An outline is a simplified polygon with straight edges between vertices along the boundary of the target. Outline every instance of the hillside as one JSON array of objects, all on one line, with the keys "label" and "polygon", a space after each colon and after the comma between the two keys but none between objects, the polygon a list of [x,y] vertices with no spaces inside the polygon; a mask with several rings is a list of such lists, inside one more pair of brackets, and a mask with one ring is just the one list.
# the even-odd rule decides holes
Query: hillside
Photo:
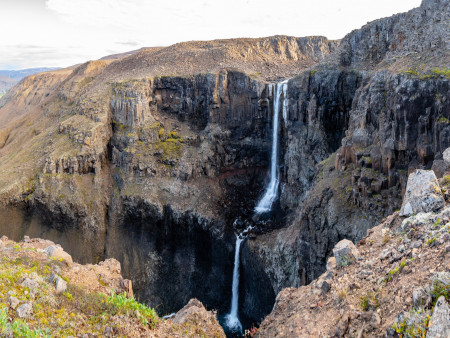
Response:
[{"label": "hillside", "polygon": [[22,79],[29,75],[57,69],[58,68],[31,68],[33,69],[15,70],[0,70],[0,97],[4,95],[7,91],[15,85]]},{"label": "hillside", "polygon": [[[450,308],[448,304],[450,300],[450,206],[441,204],[441,209],[425,208],[408,217],[400,214],[404,211],[395,212],[373,228],[355,245],[347,240],[340,241],[333,250],[333,256],[328,259],[326,270],[320,277],[306,286],[285,289],[278,294],[273,311],[264,321],[258,331],[257,337],[393,337],[447,337],[450,333]],[[412,178],[426,172],[415,171],[408,182],[409,190],[417,189],[414,196],[421,202],[430,197],[425,194],[431,184],[438,197],[443,200],[440,187],[433,173],[434,180],[423,180],[414,186]],[[448,198],[447,190],[450,176],[446,176],[441,181],[446,186],[442,188]]]}]

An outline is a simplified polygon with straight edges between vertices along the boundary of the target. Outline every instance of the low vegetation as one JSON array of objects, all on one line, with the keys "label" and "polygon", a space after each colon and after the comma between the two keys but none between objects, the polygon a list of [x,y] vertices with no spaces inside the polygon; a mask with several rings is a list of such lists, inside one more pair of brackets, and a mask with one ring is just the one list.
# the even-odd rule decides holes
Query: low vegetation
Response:
[{"label": "low vegetation", "polygon": [[[29,248],[25,249],[17,243],[7,246],[14,257],[2,256],[0,266],[0,330],[1,336],[13,335],[23,337],[78,336],[88,333],[97,336],[103,335],[106,329],[116,333],[125,333],[122,328],[131,324],[152,330],[160,320],[154,309],[138,302],[133,297],[127,297],[126,293],[118,294],[113,291],[109,294],[98,292],[91,292],[72,283],[62,272],[67,264],[59,259],[50,259],[42,260],[30,258],[36,251]],[[57,294],[50,277],[58,271],[63,280],[68,283],[65,291]],[[22,304],[31,304],[32,313],[21,317],[18,310]]]}]

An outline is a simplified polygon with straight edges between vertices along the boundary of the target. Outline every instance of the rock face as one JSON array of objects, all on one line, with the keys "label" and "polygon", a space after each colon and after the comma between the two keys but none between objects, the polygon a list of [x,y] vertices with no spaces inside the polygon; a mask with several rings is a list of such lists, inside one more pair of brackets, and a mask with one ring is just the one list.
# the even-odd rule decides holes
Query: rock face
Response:
[{"label": "rock face", "polygon": [[[252,249],[262,257],[276,292],[287,286],[297,286],[311,281],[322,274],[328,257],[335,244],[344,237],[357,241],[383,217],[400,208],[403,195],[406,191],[407,175],[416,169],[435,169],[445,173],[442,163],[443,152],[450,145],[448,121],[450,108],[448,99],[449,85],[448,77],[441,72],[446,66],[440,61],[449,59],[447,33],[440,22],[443,16],[448,17],[450,9],[448,1],[425,1],[420,8],[390,18],[377,20],[348,35],[343,39],[339,48],[311,71],[311,79],[318,75],[325,84],[326,74],[333,74],[332,62],[357,70],[353,81],[337,87],[349,96],[349,105],[343,100],[334,108],[331,125],[338,127],[336,131],[322,134],[339,136],[327,144],[340,146],[336,153],[332,155],[333,148],[327,147],[323,136],[312,138],[310,148],[306,145],[311,135],[318,136],[325,129],[319,124],[314,124],[314,117],[328,110],[312,109],[313,117],[306,115],[303,119],[312,127],[299,138],[287,137],[283,172],[289,173],[292,168],[294,186],[292,194],[288,183],[284,186],[280,201],[298,201],[301,206],[288,221],[289,230],[277,230],[270,236],[261,237]],[[314,99],[308,102],[304,99],[296,104],[290,102],[288,116],[295,115],[301,106],[314,107]],[[316,97],[317,102],[323,102],[328,97],[326,90],[334,87],[324,86]],[[418,60],[426,54],[429,62],[423,64],[423,73],[415,71]],[[302,123],[296,120],[287,129],[289,133]],[[315,155],[309,161],[297,155],[303,153]],[[419,42],[424,31],[428,38]],[[343,90],[353,88],[350,83],[356,84],[356,90]],[[412,28],[420,22],[424,24],[419,28]],[[434,72],[425,70],[437,66]],[[428,50],[423,43],[433,46]],[[299,142],[290,152],[289,147]],[[288,182],[289,176],[284,176],[284,182]],[[309,88],[310,80],[304,87]],[[343,132],[338,132],[343,124]],[[406,68],[410,71],[399,71]]]},{"label": "rock face", "polygon": [[445,202],[438,182],[436,176],[433,171],[417,170],[409,175],[405,194],[400,212],[400,216],[409,216],[421,212],[425,212],[436,211],[444,207]]}]

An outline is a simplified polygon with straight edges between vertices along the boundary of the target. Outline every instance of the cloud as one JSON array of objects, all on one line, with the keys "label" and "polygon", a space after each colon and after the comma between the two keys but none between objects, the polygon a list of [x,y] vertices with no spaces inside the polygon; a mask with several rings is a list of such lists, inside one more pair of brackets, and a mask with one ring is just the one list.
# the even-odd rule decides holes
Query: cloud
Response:
[{"label": "cloud", "polygon": [[15,0],[11,5],[2,7],[1,31],[8,32],[19,23],[16,18],[20,18],[20,28],[11,33],[0,36],[0,60],[6,64],[12,65],[16,63],[18,67],[51,66],[66,66],[111,54],[121,53],[144,46],[166,46],[182,41],[245,37],[259,37],[280,34],[298,36],[323,35],[333,39],[342,38],[345,34],[369,21],[418,6],[422,0],[340,0],[317,0],[313,1],[297,0],[191,0],[47,0]]},{"label": "cloud", "polygon": [[141,44],[140,42],[134,41],[126,41],[124,42],[116,42],[116,44],[127,46],[132,46],[132,47],[136,46],[140,46]]}]

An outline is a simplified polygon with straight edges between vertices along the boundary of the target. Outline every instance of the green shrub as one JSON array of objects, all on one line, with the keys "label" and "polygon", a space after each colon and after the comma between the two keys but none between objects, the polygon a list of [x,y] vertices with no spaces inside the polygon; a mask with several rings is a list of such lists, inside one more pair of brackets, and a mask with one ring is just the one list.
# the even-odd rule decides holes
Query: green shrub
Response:
[{"label": "green shrub", "polygon": [[152,328],[158,321],[158,317],[155,310],[145,305],[138,302],[133,298],[127,298],[126,293],[120,295],[112,292],[111,296],[107,298],[108,303],[112,305],[112,311],[121,314],[129,314],[130,312],[138,315],[143,325],[150,325]]},{"label": "green shrub", "polygon": [[378,299],[377,294],[373,292],[371,292],[361,297],[360,298],[360,306],[363,311],[366,311],[372,308],[374,309],[380,306]]}]

